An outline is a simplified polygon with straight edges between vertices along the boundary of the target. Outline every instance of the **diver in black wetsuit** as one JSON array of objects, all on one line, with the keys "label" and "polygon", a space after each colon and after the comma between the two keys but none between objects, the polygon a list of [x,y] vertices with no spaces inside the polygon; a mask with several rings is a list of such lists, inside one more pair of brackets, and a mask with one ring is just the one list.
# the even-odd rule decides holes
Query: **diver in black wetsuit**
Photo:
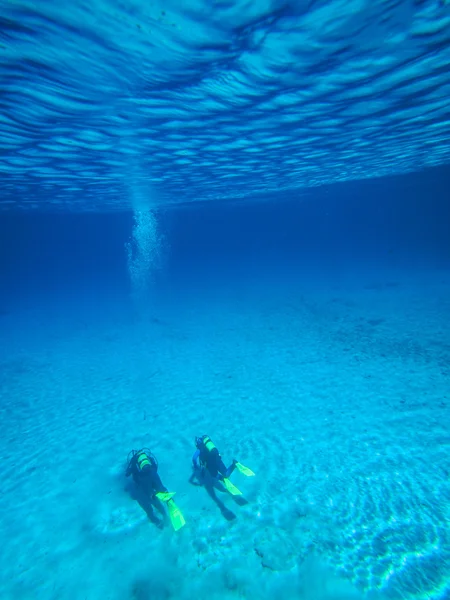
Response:
[{"label": "diver in black wetsuit", "polygon": [[[233,520],[236,516],[217,496],[214,488],[223,489],[224,488],[233,496],[242,496],[242,492],[230,481],[229,477],[235,469],[244,475],[248,477],[254,476],[254,472],[234,458],[229,467],[226,467],[217,448],[208,435],[195,438],[195,442],[196,450],[192,458],[192,463],[193,471],[189,481],[192,484],[198,486],[204,486],[211,497],[218,506],[224,517],[228,520]],[[235,501],[241,505],[247,502],[240,498]]]},{"label": "diver in black wetsuit", "polygon": [[158,473],[158,464],[156,459],[149,449],[145,448],[138,451],[133,450],[128,456],[128,463],[126,471],[126,477],[132,476],[138,488],[142,493],[143,498],[137,498],[138,502],[145,511],[152,522],[156,524],[159,528],[163,528],[163,521],[157,518],[154,513],[153,506],[159,511],[164,519],[166,514],[162,506],[163,502],[167,507],[170,520],[176,532],[185,525],[185,520],[180,510],[173,500],[174,493],[168,491],[162,482]]},{"label": "diver in black wetsuit", "polygon": [[144,497],[140,503],[146,512],[151,521],[161,528],[164,524],[155,516],[152,505],[156,507],[163,516],[165,514],[155,496],[159,492],[164,493],[168,491],[162,482],[158,473],[158,464],[156,459],[147,448],[138,451],[134,450],[128,455],[128,463],[126,471],[126,477],[132,475],[133,479],[140,490]]}]

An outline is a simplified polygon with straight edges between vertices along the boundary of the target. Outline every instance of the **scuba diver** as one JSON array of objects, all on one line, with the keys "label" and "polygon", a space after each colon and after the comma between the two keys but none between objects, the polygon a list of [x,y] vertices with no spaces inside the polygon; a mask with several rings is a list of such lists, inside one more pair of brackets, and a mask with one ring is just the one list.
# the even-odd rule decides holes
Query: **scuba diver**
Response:
[{"label": "scuba diver", "polygon": [[246,476],[255,476],[254,472],[250,469],[234,459],[229,467],[226,467],[218,450],[211,440],[210,436],[204,435],[201,437],[195,437],[196,450],[192,458],[194,473],[204,475],[206,471],[213,479],[221,481],[227,490],[234,496],[239,496],[243,494],[237,487],[232,484],[229,478],[233,471],[236,469]]},{"label": "scuba diver", "polygon": [[155,517],[153,510],[152,505],[156,507],[159,512],[165,515],[161,503],[166,503],[170,520],[175,531],[181,529],[185,524],[184,518],[180,510],[173,500],[174,492],[169,492],[162,482],[158,473],[158,464],[156,459],[149,449],[145,448],[138,451],[132,450],[128,456],[128,463],[126,471],[126,477],[132,476],[137,486],[144,496],[144,502],[140,503],[150,518],[160,529],[163,525],[161,521]]}]

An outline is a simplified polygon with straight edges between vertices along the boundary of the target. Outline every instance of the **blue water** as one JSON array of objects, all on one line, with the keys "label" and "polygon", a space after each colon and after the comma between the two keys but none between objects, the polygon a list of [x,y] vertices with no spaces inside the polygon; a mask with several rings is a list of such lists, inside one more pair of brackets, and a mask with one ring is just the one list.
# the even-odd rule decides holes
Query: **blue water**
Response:
[{"label": "blue water", "polygon": [[450,161],[449,81],[446,67],[450,60],[450,7],[446,0],[420,2],[345,0],[229,2],[179,1],[156,2],[105,0],[73,1],[68,9],[50,1],[1,1],[0,56],[2,205],[73,210],[126,209],[133,193],[147,193],[150,182],[153,186],[154,203],[173,203],[268,196],[275,201],[281,193],[325,184],[408,172]]},{"label": "blue water", "polygon": [[[0,545],[4,557],[0,581],[0,598],[51,600],[269,599],[304,600],[445,600],[450,597],[449,367],[450,363],[450,75],[450,5],[447,1],[164,2],[77,0],[69,4],[0,1],[0,478],[2,485]],[[168,522],[159,531],[136,501],[136,490],[124,474],[128,451],[148,445],[158,458],[160,474],[186,518],[186,526],[175,533]],[[235,457],[256,471],[253,479],[234,472],[231,479],[243,492],[242,503],[220,489],[215,496],[189,482],[195,435],[210,434],[227,464]]]}]

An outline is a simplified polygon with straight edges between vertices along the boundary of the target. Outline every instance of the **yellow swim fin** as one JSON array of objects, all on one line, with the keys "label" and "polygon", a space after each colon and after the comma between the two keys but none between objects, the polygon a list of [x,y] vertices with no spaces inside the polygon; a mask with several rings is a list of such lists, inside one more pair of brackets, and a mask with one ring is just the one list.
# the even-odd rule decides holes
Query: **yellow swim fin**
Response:
[{"label": "yellow swim fin", "polygon": [[167,502],[172,499],[175,494],[175,492],[158,492],[157,494],[156,492],[156,496],[160,501],[164,502]]},{"label": "yellow swim fin", "polygon": [[167,507],[169,512],[169,517],[171,521],[173,527],[176,532],[183,527],[186,523],[184,518],[180,510],[173,500],[169,499],[167,503]]},{"label": "yellow swim fin", "polygon": [[234,496],[242,495],[242,492],[235,486],[231,482],[228,478],[223,478],[222,482],[227,490],[229,492]]},{"label": "yellow swim fin", "polygon": [[255,474],[252,470],[238,462],[236,462],[235,465],[236,468],[244,475],[248,477],[255,476]]}]

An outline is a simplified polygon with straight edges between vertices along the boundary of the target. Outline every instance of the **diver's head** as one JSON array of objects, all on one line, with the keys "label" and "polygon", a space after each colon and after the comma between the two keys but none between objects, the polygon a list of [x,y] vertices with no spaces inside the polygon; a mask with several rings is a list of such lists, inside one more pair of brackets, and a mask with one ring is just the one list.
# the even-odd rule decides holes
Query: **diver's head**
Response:
[{"label": "diver's head", "polygon": [[198,449],[200,448],[203,443],[203,441],[206,436],[204,434],[203,436],[195,438],[195,444]]}]

